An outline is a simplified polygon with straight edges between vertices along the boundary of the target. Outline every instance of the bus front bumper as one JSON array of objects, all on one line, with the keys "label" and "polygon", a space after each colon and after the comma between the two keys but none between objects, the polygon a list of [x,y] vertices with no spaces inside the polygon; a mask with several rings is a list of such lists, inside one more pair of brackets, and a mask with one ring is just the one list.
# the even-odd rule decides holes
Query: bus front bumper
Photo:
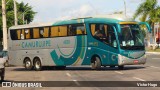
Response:
[{"label": "bus front bumper", "polygon": [[133,59],[125,57],[126,56],[118,55],[118,64],[119,66],[126,65],[134,65],[145,64],[146,62],[146,55],[144,55],[141,57],[137,59]]}]

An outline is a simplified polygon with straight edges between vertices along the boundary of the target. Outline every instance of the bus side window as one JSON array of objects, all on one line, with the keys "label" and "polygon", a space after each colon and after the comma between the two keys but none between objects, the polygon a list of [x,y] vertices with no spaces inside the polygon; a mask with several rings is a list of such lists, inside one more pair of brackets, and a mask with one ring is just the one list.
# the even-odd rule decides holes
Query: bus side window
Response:
[{"label": "bus side window", "polygon": [[50,37],[55,37],[59,36],[58,26],[53,26],[55,27],[51,27],[51,32],[50,35],[51,33]]},{"label": "bus side window", "polygon": [[25,37],[26,39],[30,39],[31,37],[30,33],[30,29],[25,29]]},{"label": "bus side window", "polygon": [[16,39],[20,40],[21,38],[21,30],[17,30],[17,36],[18,38]]},{"label": "bus side window", "polygon": [[91,24],[91,31],[92,35],[95,35],[95,24]]},{"label": "bus side window", "polygon": [[109,45],[113,47],[117,48],[117,43],[115,34],[114,30],[112,26],[108,26],[107,28],[108,32],[107,31],[108,35],[107,33],[108,37]]},{"label": "bus side window", "polygon": [[107,25],[104,25],[105,35],[108,36],[107,31],[108,33],[107,29]]},{"label": "bus side window", "polygon": [[10,36],[12,40],[17,40],[18,38],[17,31],[15,30],[10,30]]},{"label": "bus side window", "polygon": [[25,33],[24,29],[22,29],[21,32],[21,39],[26,39],[24,37]]},{"label": "bus side window", "polygon": [[69,25],[68,28],[68,36],[75,36],[76,34],[76,30],[72,28],[74,27],[71,25]]},{"label": "bus side window", "polygon": [[39,28],[33,28],[33,37],[34,39],[39,38],[40,38],[39,32]]},{"label": "bus side window", "polygon": [[67,36],[67,26],[59,26],[59,36]]},{"label": "bus side window", "polygon": [[43,37],[47,38],[48,36],[49,38],[49,27],[46,27],[44,28]]},{"label": "bus side window", "polygon": [[84,26],[77,26],[76,30],[76,34],[79,35],[85,35],[86,33],[86,28],[85,30]]},{"label": "bus side window", "polygon": [[39,30],[40,39],[41,38],[45,37],[44,36],[44,27],[40,27]]}]

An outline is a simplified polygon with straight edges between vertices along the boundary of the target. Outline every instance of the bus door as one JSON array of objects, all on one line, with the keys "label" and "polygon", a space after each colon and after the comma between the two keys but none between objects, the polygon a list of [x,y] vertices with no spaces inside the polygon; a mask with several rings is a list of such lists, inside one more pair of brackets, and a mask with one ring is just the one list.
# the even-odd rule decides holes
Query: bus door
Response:
[{"label": "bus door", "polygon": [[96,49],[96,51],[90,53],[94,53],[98,52],[98,53],[101,57],[103,66],[104,65],[115,65],[119,62],[117,60],[118,45],[116,35],[117,37],[116,30],[113,25],[100,23],[96,23],[98,24],[91,24],[92,37],[93,36],[95,40],[90,40],[96,42],[97,40],[101,42],[99,42],[94,46],[101,49]]},{"label": "bus door", "polygon": [[117,42],[118,38],[115,36],[118,36],[116,30],[116,28],[112,25],[108,25],[107,29],[108,35],[107,34],[108,38],[107,36],[108,40],[108,46],[109,44],[108,53],[108,57],[110,65],[110,66],[114,65],[113,66],[118,64],[118,40]]}]

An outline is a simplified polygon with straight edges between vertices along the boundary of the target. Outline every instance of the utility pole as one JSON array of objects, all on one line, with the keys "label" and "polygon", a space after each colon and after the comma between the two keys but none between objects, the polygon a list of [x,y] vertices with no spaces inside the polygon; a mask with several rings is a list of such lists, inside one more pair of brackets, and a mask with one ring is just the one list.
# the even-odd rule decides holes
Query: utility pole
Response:
[{"label": "utility pole", "polygon": [[3,50],[6,51],[7,49],[7,28],[6,15],[6,0],[2,0],[2,16],[3,20],[2,18],[3,28]]},{"label": "utility pole", "polygon": [[126,12],[126,1],[124,0],[124,11],[125,17],[127,17]]},{"label": "utility pole", "polygon": [[23,26],[25,23],[25,16],[24,15],[26,14],[22,13],[23,17]]},{"label": "utility pole", "polygon": [[15,25],[18,25],[17,13],[17,9],[16,0],[14,0],[14,15],[15,21],[14,19]]},{"label": "utility pole", "polygon": [[[30,8],[27,8],[18,18],[20,17],[21,18],[22,16],[23,24],[25,24],[25,13],[28,12]],[[26,19],[26,23],[27,25],[27,21]]]}]

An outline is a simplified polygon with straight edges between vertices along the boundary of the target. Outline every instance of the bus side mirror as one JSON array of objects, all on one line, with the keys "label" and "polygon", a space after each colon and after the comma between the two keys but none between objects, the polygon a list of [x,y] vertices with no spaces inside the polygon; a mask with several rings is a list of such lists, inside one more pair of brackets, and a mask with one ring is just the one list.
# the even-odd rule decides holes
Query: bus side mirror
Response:
[{"label": "bus side mirror", "polygon": [[152,31],[151,27],[150,26],[147,22],[140,22],[139,25],[145,25],[147,28],[149,33],[153,32]]}]

